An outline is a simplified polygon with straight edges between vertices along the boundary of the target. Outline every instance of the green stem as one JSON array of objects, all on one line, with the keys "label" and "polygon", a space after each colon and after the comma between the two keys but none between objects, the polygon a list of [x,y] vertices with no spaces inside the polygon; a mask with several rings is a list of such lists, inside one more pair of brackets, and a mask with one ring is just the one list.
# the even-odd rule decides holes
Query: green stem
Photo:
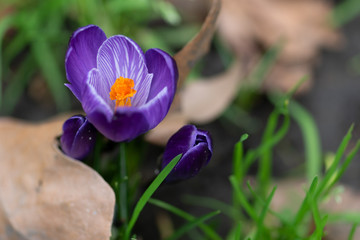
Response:
[{"label": "green stem", "polygon": [[95,147],[94,152],[94,158],[93,167],[100,175],[101,173],[101,157],[102,141],[102,137],[100,133],[98,133],[96,139]]},{"label": "green stem", "polygon": [[125,143],[120,143],[120,149],[118,166],[119,174],[119,180],[118,178],[119,185],[117,201],[118,201],[118,215],[121,222],[123,226],[122,228],[125,229],[127,228],[128,219],[127,204],[128,200],[127,191],[128,175],[127,177],[126,160]]}]

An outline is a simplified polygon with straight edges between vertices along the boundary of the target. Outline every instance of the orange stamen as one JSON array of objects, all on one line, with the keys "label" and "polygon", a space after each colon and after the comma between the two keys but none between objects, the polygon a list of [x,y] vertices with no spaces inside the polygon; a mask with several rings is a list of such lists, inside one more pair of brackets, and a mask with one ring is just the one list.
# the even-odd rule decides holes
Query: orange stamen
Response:
[{"label": "orange stamen", "polygon": [[131,106],[131,100],[130,98],[137,92],[134,88],[133,90],[134,85],[134,81],[132,79],[120,77],[118,78],[117,78],[115,82],[111,88],[111,90],[109,94],[111,100],[116,100],[116,107],[122,107],[127,106],[127,107]]}]

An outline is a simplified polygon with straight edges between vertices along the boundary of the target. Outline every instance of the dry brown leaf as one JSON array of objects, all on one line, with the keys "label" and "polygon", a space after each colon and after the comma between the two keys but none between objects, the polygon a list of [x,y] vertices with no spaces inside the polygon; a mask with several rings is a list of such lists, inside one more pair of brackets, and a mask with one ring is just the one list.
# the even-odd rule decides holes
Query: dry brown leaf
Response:
[{"label": "dry brown leaf", "polygon": [[[324,1],[302,0],[254,0],[250,1],[242,0],[223,0],[223,6],[219,18],[219,33],[240,58],[247,59],[256,59],[263,54],[263,50],[282,42],[282,50],[278,56],[277,63],[286,67],[277,67],[278,77],[270,77],[264,81],[266,90],[281,90],[288,91],[304,76],[299,76],[300,72],[309,73],[313,64],[322,47],[338,47],[340,40],[340,34],[330,27],[329,19],[331,8],[329,2]],[[285,73],[280,73],[280,68]],[[289,67],[297,64],[297,67]],[[299,70],[306,68],[306,70]]]},{"label": "dry brown leaf", "polygon": [[184,116],[182,112],[178,111],[170,111],[165,118],[157,127],[150,131],[145,135],[145,139],[149,142],[155,144],[164,146],[172,135],[181,128],[181,127],[185,125],[189,122],[188,119]]},{"label": "dry brown leaf", "polygon": [[110,239],[115,199],[114,193],[110,186],[103,180],[99,174],[84,164],[65,156],[57,147],[55,137],[61,134],[62,124],[66,118],[62,117],[55,120],[40,124],[31,124],[8,118],[0,119],[0,207],[2,206],[0,213],[0,229],[6,229],[0,232],[0,239],[21,239],[13,234],[20,234],[25,240],[40,239],[65,240],[69,239],[86,240]]},{"label": "dry brown leaf", "polygon": [[190,71],[194,66],[197,61],[208,52],[211,41],[214,33],[216,29],[216,24],[215,24],[221,8],[221,0],[212,0],[211,7],[207,16],[200,30],[195,37],[186,44],[179,52],[174,55],[174,58],[176,62],[178,67],[179,73],[178,87],[180,88]]},{"label": "dry brown leaf", "polygon": [[184,115],[189,121],[202,124],[206,123],[220,116],[223,112],[230,104],[238,92],[240,81],[242,78],[242,68],[239,61],[236,61],[226,72],[212,77],[191,82],[185,86],[184,90],[181,93],[181,109]]}]

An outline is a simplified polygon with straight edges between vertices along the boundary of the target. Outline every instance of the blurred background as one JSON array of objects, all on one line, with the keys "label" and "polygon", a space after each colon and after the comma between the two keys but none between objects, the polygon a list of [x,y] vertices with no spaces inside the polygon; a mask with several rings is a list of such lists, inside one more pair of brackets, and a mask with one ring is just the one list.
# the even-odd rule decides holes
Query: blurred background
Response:
[{"label": "blurred background", "polygon": [[[168,201],[181,201],[173,198],[178,191],[191,194],[201,192],[206,196],[214,196],[228,202],[230,188],[227,179],[231,172],[231,161],[233,147],[243,133],[249,133],[250,137],[245,143],[246,147],[258,146],[268,117],[273,108],[273,97],[278,93],[289,92],[303,77],[307,79],[297,91],[294,98],[309,114],[314,121],[323,152],[334,152],[351,124],[355,123],[355,139],[360,137],[360,2],[356,0],[323,1],[319,0],[222,0],[222,8],[217,23],[217,31],[207,55],[196,64],[187,81],[191,83],[199,79],[203,81],[235,81],[236,92],[228,93],[231,100],[221,108],[221,114],[210,118],[205,116],[199,123],[203,129],[210,130],[214,138],[215,151],[213,160],[200,176],[183,183],[161,189],[156,197]],[[133,38],[144,50],[157,47],[175,55],[199,30],[211,4],[208,0],[59,0],[1,0],[0,5],[0,115],[14,117],[31,121],[41,121],[62,112],[81,110],[81,106],[64,85],[66,81],[64,63],[69,38],[77,28],[89,24],[95,24],[101,27],[108,36],[122,34]],[[276,177],[296,176],[304,172],[304,142],[300,128],[294,120],[287,135],[274,150],[274,173]],[[342,181],[360,189],[360,162],[355,160]],[[144,161],[145,175],[152,175],[155,162],[162,149],[154,145],[148,156],[149,161]],[[242,70],[236,73],[232,72],[233,67]],[[148,219],[143,218],[144,225]]]}]

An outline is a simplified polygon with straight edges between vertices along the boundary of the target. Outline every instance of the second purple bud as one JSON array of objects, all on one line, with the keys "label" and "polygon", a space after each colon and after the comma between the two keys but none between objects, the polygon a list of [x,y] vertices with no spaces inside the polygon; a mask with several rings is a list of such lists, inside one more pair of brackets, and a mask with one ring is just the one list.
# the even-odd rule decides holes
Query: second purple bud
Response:
[{"label": "second purple bud", "polygon": [[192,177],[198,174],[201,169],[207,165],[210,160],[212,156],[213,151],[212,146],[212,141],[209,132],[198,129],[193,125],[185,125],[172,136],[169,140],[166,146],[163,156],[162,164],[161,168],[163,169],[173,158],[182,153],[181,159],[167,177],[165,181],[168,182],[173,182],[187,179]]},{"label": "second purple bud", "polygon": [[84,158],[91,152],[94,147],[96,138],[97,131],[93,125],[88,121],[86,117],[79,115],[75,115],[64,122],[63,127],[63,134],[60,139],[61,148],[65,154],[71,157],[79,160]]}]

